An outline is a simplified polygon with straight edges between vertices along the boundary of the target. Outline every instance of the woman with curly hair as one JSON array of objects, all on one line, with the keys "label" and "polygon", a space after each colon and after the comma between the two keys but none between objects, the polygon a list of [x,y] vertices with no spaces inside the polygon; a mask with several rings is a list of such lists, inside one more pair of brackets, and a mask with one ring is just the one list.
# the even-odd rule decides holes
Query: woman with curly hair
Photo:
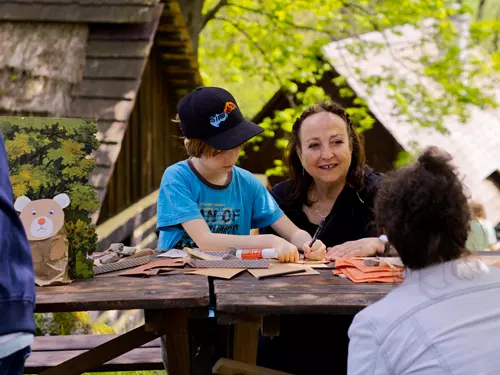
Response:
[{"label": "woman with curly hair", "polygon": [[427,375],[447,374],[462,375],[478,374],[491,375],[500,373],[500,269],[489,267],[465,249],[469,229],[470,213],[464,189],[455,169],[451,164],[451,156],[435,148],[430,148],[421,155],[415,165],[399,169],[386,177],[377,195],[375,209],[377,227],[386,233],[389,241],[398,251],[400,257],[406,268],[404,282],[381,300],[369,306],[356,315],[349,330],[348,375],[370,374],[377,375],[387,374],[402,375],[412,374]]}]

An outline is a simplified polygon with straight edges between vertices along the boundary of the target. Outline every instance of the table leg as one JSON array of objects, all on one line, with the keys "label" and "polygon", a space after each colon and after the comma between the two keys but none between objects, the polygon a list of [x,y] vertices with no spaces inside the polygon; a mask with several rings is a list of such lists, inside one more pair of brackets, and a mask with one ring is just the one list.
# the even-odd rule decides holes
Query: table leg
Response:
[{"label": "table leg", "polygon": [[262,336],[267,337],[275,337],[280,335],[280,319],[281,319],[279,315],[271,315],[267,316],[263,316],[262,319],[261,324],[261,328]]},{"label": "table leg", "polygon": [[188,323],[188,310],[174,309],[172,310],[165,310],[164,313],[165,320],[163,322],[163,327],[165,334],[165,342],[167,358],[167,371],[168,375],[190,375],[191,371],[189,346]]},{"label": "table leg", "polygon": [[260,324],[260,318],[244,318],[244,319],[237,321],[235,325],[233,356],[234,360],[250,364],[255,366],[257,359],[257,353]]}]

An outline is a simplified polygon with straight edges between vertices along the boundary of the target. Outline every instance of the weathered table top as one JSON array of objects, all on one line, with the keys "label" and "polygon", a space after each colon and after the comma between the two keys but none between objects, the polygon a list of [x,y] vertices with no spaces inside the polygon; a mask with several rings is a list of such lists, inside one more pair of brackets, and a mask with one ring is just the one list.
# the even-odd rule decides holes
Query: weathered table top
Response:
[{"label": "weathered table top", "polygon": [[194,275],[172,275],[170,276],[155,276],[147,278],[140,278],[119,276],[97,277],[87,280],[75,280],[71,284],[62,286],[36,287],[36,312],[59,312],[105,310],[146,309],[194,308],[209,306],[209,284],[207,278]]},{"label": "weathered table top", "polygon": [[331,314],[353,314],[383,297],[394,288],[397,284],[368,283],[356,284],[348,280],[333,276],[331,270],[320,270],[321,275],[301,276],[287,276],[258,280],[246,272],[230,280],[214,280],[214,287],[217,311],[232,314]]}]

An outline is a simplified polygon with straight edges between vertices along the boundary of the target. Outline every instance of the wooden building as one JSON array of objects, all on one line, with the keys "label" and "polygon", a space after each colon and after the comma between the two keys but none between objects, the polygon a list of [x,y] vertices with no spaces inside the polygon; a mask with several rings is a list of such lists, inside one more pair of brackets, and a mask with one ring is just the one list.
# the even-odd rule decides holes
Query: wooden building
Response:
[{"label": "wooden building", "polygon": [[98,165],[89,179],[101,201],[101,209],[92,217],[98,226],[100,249],[116,241],[147,247],[156,247],[156,197],[163,171],[169,165],[184,158],[179,128],[171,120],[176,114],[176,103],[184,95],[202,83],[186,26],[177,0],[59,0],[43,1],[5,0],[0,3],[0,98],[0,114],[38,116],[87,118],[97,120],[99,132],[97,136],[101,144],[94,156]]}]

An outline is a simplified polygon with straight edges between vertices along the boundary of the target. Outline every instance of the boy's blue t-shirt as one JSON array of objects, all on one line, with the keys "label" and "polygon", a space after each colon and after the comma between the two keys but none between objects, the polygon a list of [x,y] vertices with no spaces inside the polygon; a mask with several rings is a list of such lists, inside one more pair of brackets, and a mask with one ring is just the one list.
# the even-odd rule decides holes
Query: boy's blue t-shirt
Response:
[{"label": "boy's blue t-shirt", "polygon": [[238,167],[233,167],[230,181],[224,187],[211,184],[202,177],[194,168],[189,160],[185,160],[168,167],[165,171],[161,182],[157,207],[157,227],[160,231],[158,249],[166,249],[189,247],[197,247],[180,223],[199,218],[204,219],[209,226],[212,233],[218,233],[238,235],[248,235],[251,229],[265,227],[272,224],[282,216],[283,212],[261,182],[251,173]]}]

